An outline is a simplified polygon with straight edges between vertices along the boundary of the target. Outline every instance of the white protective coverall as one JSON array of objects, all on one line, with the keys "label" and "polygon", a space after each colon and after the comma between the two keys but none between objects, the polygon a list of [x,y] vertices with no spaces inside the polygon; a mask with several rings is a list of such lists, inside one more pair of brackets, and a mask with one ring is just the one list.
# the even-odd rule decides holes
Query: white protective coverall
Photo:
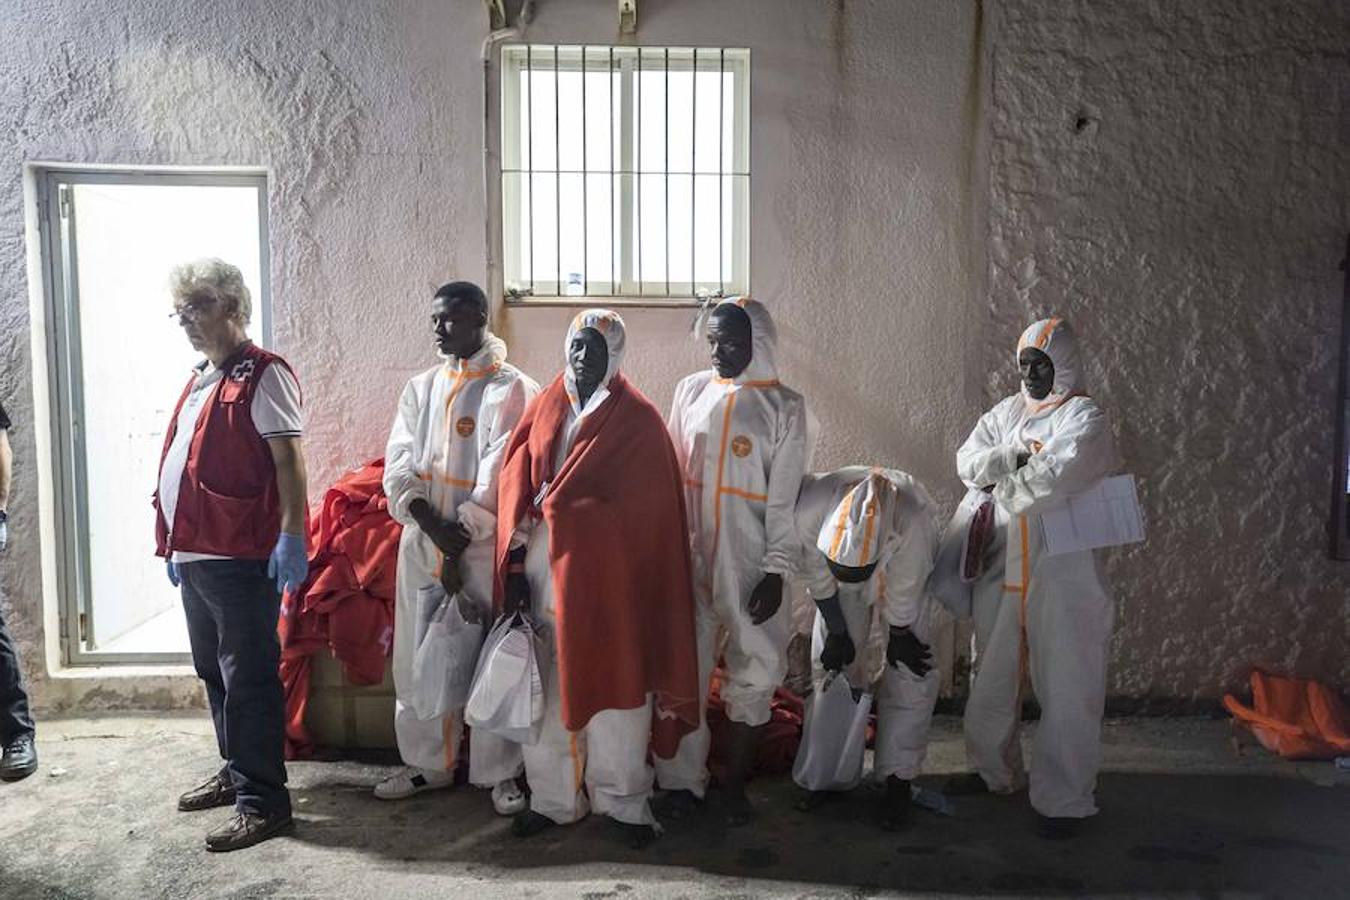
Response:
[{"label": "white protective coverall", "polygon": [[[787,671],[786,647],[792,635],[791,604],[785,600],[774,615],[760,625],[753,624],[746,608],[754,589],[767,573],[790,575],[800,554],[795,522],[796,497],[809,460],[808,415],[803,396],[779,383],[775,362],[776,328],[765,306],[747,296],[721,300],[742,307],[751,321],[752,361],[735,379],[720,378],[712,368],[689,375],[676,386],[668,426],[686,481],[686,506],[691,536],[700,681],[704,702],[720,645],[727,666],[721,692],[729,719],[755,727],[769,722],[771,697]],[[687,790],[701,797],[705,793],[711,736],[705,718],[698,730],[684,737],[673,759],[656,759],[658,780],[665,790]]]},{"label": "white protective coverall", "polygon": [[[504,341],[489,333],[481,349],[469,359],[447,358],[443,364],[412,378],[404,388],[387,445],[383,483],[392,517],[403,525],[397,566],[393,669],[396,696],[395,727],[399,753],[407,765],[434,771],[452,771],[456,762],[463,722],[462,709],[432,720],[421,720],[406,701],[412,689],[419,591],[438,586],[443,555],[412,517],[408,507],[415,499],[424,499],[439,516],[461,523],[472,537],[460,560],[464,595],[479,607],[484,622],[492,619],[498,471],[512,431],[539,388],[535,382],[505,361],[507,349]],[[489,787],[521,773],[519,746],[475,729],[470,736],[470,781]]]},{"label": "white protective coverall", "polygon": [[[516,530],[512,546],[527,545],[525,568],[530,587],[530,611],[544,641],[546,658],[540,660],[545,692],[545,712],[538,742],[523,747],[526,776],[531,789],[530,810],[563,825],[582,819],[592,810],[627,824],[656,824],[650,806],[654,774],[646,759],[651,729],[651,697],[646,705],[630,709],[608,709],[595,714],[580,732],[570,732],[563,726],[561,693],[555,643],[556,604],[549,547],[549,528],[542,519],[526,519]],[[569,364],[564,371],[564,381],[572,407],[558,445],[552,471],[558,472],[569,455],[583,421],[609,400],[608,384],[621,368],[626,333],[622,317],[607,309],[588,309],[574,317],[564,341],[565,359],[577,330],[592,327],[605,337],[609,363],[601,384],[582,407],[579,403],[575,379]]]},{"label": "white protective coverall", "polygon": [[[939,609],[924,589],[934,563],[940,532],[935,505],[922,485],[901,470],[858,467],[805,476],[797,503],[796,520],[802,547],[800,574],[813,601],[837,595],[857,657],[843,671],[852,687],[869,691],[879,678],[873,705],[878,718],[873,777],[882,781],[891,775],[910,781],[919,775],[926,752],[930,724],[940,685],[936,664],[921,678],[902,665],[887,665],[885,655],[889,626],[906,627],[931,648]],[[819,661],[828,631],[823,617],[817,612],[812,643],[813,680],[818,691],[826,674]],[[877,564],[869,580],[851,585],[836,581],[825,560],[856,568]],[[881,641],[873,640],[874,629],[881,629]]]},{"label": "white protective coverall", "polygon": [[[992,792],[1012,792],[1027,783],[1018,735],[1023,683],[1027,674],[1042,711],[1032,752],[1030,800],[1040,815],[1078,819],[1095,814],[1094,789],[1100,758],[1100,728],[1104,705],[1106,653],[1114,612],[1091,551],[1047,556],[1037,514],[1092,486],[1120,466],[1107,416],[1093,400],[1081,393],[1079,358],[1074,334],[1061,318],[1036,321],[1020,336],[1018,354],[1027,345],[1044,351],[1055,365],[1052,393],[1038,402],[1022,391],[1001,401],[982,417],[957,454],[957,473],[969,488],[992,486],[1001,524],[1006,522],[1006,570],[1002,592],[977,591],[974,597],[977,659],[976,672],[964,720],[968,756]],[[1018,453],[1031,454],[1025,466],[1017,468]]]}]

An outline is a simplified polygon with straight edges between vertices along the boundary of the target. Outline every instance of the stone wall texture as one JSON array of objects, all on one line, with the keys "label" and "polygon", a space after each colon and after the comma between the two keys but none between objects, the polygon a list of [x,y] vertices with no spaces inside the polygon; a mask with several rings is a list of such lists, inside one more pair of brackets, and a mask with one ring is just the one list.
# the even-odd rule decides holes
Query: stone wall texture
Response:
[{"label": "stone wall texture", "polygon": [[[1107,560],[1121,610],[1113,658],[1113,693],[1135,697],[1206,698],[1235,685],[1252,662],[1350,684],[1346,604],[1350,575],[1324,553],[1341,249],[1349,222],[1347,12],[1338,2],[1067,3],[900,0],[654,0],[641,6],[640,43],[751,48],[753,293],[772,305],[781,327],[783,379],[805,392],[822,424],[818,469],[860,461],[909,469],[949,505],[959,496],[951,455],[982,409],[1012,387],[1011,342],[1028,319],[1053,310],[1074,317],[1093,356],[1092,388],[1114,415],[1123,451],[1144,489],[1151,541]],[[73,680],[54,675],[53,597],[43,598],[34,403],[33,341],[42,325],[31,318],[22,166],[35,160],[90,164],[261,166],[269,170],[274,344],[298,369],[307,397],[306,438],[314,497],[348,466],[380,454],[400,385],[430,363],[424,303],[441,280],[485,277],[481,44],[487,29],[482,0],[252,0],[207,4],[177,0],[0,0],[0,268],[0,394],[16,419],[15,525],[0,577],[0,607],[24,649],[25,667],[46,709],[178,705],[198,696],[191,675]],[[625,310],[632,336],[628,374],[661,406],[676,378],[703,363],[702,351],[687,340],[690,310]],[[510,308],[496,318],[517,363],[543,382],[556,373],[568,310]],[[613,0],[539,0],[527,40],[570,43],[616,41]]]},{"label": "stone wall texture", "polygon": [[[1350,686],[1350,565],[1328,559],[1327,545],[1342,277],[1338,270],[1350,224],[1350,6],[1336,0],[1055,2],[1008,0],[992,5],[988,316],[982,358],[1007,361],[1023,324],[1052,311],[1072,318],[1092,359],[1089,389],[1111,412],[1128,469],[1138,475],[1150,529],[1147,544],[1107,556],[1119,611],[1112,655],[1111,693],[1137,697],[1204,697],[1238,686],[1252,664]],[[1010,392],[1013,377],[1006,366],[988,380],[988,401]]]}]

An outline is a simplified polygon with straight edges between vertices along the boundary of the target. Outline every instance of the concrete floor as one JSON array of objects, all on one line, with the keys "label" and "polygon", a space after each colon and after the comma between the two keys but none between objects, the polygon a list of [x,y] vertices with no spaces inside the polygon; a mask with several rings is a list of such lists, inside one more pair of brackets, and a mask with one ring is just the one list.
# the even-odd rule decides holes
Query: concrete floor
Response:
[{"label": "concrete floor", "polygon": [[[214,743],[204,714],[61,719],[40,723],[41,771],[23,782],[0,786],[0,898],[342,897],[347,898],[456,897],[576,897],[605,900],[669,897],[712,898],[907,895],[1350,897],[1350,776],[1325,763],[1288,764],[1252,747],[1238,755],[1225,722],[1195,719],[1134,719],[1108,723],[1099,801],[1104,812],[1072,842],[1048,842],[1035,835],[1025,796],[960,798],[952,818],[919,811],[909,832],[894,836],[877,830],[870,818],[875,793],[865,789],[810,816],[791,809],[797,791],[787,778],[757,782],[751,791],[762,813],[757,826],[727,831],[711,809],[693,820],[675,824],[647,851],[628,850],[605,821],[595,819],[522,842],[512,838],[483,793],[465,789],[388,804],[373,799],[369,789],[389,768],[367,762],[304,762],[290,766],[298,824],[296,835],[226,856],[203,852],[201,838],[226,812],[177,813],[175,796],[216,768]],[[936,723],[928,770],[935,776],[962,768],[958,722],[945,716]]]}]

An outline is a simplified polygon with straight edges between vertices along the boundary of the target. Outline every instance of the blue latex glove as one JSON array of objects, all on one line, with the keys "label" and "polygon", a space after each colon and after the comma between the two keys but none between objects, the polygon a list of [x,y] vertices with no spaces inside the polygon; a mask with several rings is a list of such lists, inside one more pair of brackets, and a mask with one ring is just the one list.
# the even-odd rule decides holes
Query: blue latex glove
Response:
[{"label": "blue latex glove", "polygon": [[168,580],[176,588],[180,587],[181,579],[178,565],[170,559],[166,559],[166,568]]},{"label": "blue latex glove", "polygon": [[279,536],[268,562],[268,578],[275,578],[278,592],[295,591],[301,586],[308,574],[308,564],[304,536],[282,532]]}]

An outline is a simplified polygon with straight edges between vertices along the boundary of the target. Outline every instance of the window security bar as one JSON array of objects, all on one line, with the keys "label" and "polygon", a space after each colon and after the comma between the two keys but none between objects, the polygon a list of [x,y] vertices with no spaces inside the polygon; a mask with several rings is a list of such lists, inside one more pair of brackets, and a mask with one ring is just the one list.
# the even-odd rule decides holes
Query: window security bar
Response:
[{"label": "window security bar", "polygon": [[593,296],[639,299],[690,299],[748,291],[748,51],[722,48],[651,48],[508,44],[502,50],[502,223],[506,289],[508,297]]}]

